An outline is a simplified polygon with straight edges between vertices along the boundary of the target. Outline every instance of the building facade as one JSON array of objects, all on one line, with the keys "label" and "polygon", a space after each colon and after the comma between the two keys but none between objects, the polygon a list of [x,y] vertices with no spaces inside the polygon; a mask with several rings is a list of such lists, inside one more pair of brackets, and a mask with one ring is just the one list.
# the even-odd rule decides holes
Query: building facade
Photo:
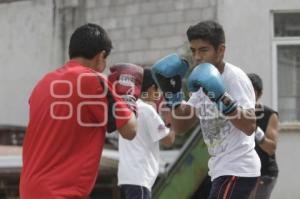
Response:
[{"label": "building facade", "polygon": [[[26,126],[28,118],[28,98],[34,85],[45,73],[58,67],[68,59],[67,52],[70,35],[76,27],[87,22],[100,24],[107,30],[112,39],[114,48],[110,57],[108,65],[117,62],[130,62],[143,65],[150,65],[158,59],[173,52],[188,56],[189,51],[187,43],[186,31],[189,26],[203,20],[218,20],[224,27],[226,34],[226,60],[240,67],[245,71],[258,73],[264,81],[264,93],[261,101],[279,111],[281,123],[282,121],[278,150],[278,156],[280,171],[279,180],[274,192],[274,198],[300,198],[300,192],[297,187],[297,182],[300,174],[296,167],[300,162],[300,157],[296,151],[300,148],[297,143],[300,138],[299,130],[300,110],[300,0],[294,0],[183,0],[0,0],[0,68],[0,124],[19,125]],[[291,164],[290,158],[297,162]]]}]

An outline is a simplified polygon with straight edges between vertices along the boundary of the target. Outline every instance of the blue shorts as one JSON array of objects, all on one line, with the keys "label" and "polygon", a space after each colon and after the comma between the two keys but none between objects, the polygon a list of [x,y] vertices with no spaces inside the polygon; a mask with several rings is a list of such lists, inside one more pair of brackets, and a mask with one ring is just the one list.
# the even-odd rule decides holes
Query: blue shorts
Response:
[{"label": "blue shorts", "polygon": [[257,177],[247,177],[227,176],[221,176],[213,180],[212,185],[208,199],[249,199],[249,197],[252,191],[255,187],[258,179]]},{"label": "blue shorts", "polygon": [[124,199],[151,199],[151,194],[150,190],[149,190],[145,187],[137,185],[122,185],[120,186],[121,194],[121,198]]}]

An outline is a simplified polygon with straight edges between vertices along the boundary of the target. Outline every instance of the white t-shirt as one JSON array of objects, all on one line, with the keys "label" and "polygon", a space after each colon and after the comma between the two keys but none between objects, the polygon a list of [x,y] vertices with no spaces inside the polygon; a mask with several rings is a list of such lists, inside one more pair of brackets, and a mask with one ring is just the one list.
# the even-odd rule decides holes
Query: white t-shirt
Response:
[{"label": "white t-shirt", "polygon": [[[248,136],[240,130],[235,127],[231,122],[223,117],[218,110],[216,104],[212,102],[204,93],[201,87],[197,92],[193,93],[188,102],[191,105],[196,108],[201,127],[204,140],[208,148],[209,153],[211,157],[208,163],[209,169],[209,174],[212,178],[212,180],[220,176],[229,175],[244,177],[255,177],[260,176],[260,160],[254,148],[255,147],[254,134]],[[232,98],[236,100],[238,105],[244,109],[255,109],[255,94],[251,83],[247,75],[239,68],[226,62],[222,75],[221,73],[226,90]]]},{"label": "white t-shirt", "polygon": [[169,134],[169,130],[164,123],[160,117],[152,106],[146,103],[139,99],[137,102],[138,113],[137,122],[137,134],[135,138],[130,141],[123,138],[119,135],[119,156],[118,179],[118,185],[126,184],[143,186],[147,188],[151,191],[151,189],[159,172],[159,140],[165,137]]}]

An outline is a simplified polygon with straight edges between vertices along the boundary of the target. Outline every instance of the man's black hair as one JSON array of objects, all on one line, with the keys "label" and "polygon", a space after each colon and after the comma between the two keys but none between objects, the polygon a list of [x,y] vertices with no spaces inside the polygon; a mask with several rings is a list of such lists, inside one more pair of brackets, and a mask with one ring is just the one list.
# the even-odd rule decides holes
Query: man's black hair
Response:
[{"label": "man's black hair", "polygon": [[81,26],[75,30],[71,37],[69,47],[69,55],[70,59],[78,57],[82,57],[88,59],[92,59],[96,55],[102,51],[106,51],[106,56],[108,56],[112,48],[112,44],[111,40],[104,29],[100,26],[95,24],[89,24],[91,23]]},{"label": "man's black hair", "polygon": [[153,84],[156,88],[158,87],[156,83],[153,78],[151,71],[152,70],[148,68],[144,68],[144,72],[142,86],[141,91],[143,92],[147,92],[148,88],[150,88]]},{"label": "man's black hair", "polygon": [[258,75],[254,73],[251,73],[247,74],[252,83],[253,86],[256,91],[261,94],[263,90],[263,84],[262,80],[259,75]]},{"label": "man's black hair", "polygon": [[222,26],[218,23],[214,21],[204,21],[194,25],[190,26],[187,31],[187,36],[189,41],[200,39],[206,41],[207,41],[214,46],[215,50],[216,49],[218,48],[220,44],[224,44],[225,42],[225,34]]}]

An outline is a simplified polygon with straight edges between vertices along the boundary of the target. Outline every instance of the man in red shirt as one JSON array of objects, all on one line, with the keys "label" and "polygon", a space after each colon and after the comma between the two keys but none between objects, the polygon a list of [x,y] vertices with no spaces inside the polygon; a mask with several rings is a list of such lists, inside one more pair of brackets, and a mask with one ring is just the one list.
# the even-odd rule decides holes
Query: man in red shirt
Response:
[{"label": "man in red shirt", "polygon": [[20,183],[20,199],[82,199],[87,198],[94,185],[97,176],[99,164],[104,143],[106,131],[118,130],[123,138],[134,139],[136,132],[136,119],[134,114],[118,95],[114,92],[104,76],[100,74],[105,68],[107,59],[112,47],[111,41],[104,29],[96,24],[86,24],[75,30],[71,37],[69,48],[70,61],[56,70],[45,75],[37,84],[33,90],[29,102],[30,107],[29,122],[23,146],[23,165]]}]

